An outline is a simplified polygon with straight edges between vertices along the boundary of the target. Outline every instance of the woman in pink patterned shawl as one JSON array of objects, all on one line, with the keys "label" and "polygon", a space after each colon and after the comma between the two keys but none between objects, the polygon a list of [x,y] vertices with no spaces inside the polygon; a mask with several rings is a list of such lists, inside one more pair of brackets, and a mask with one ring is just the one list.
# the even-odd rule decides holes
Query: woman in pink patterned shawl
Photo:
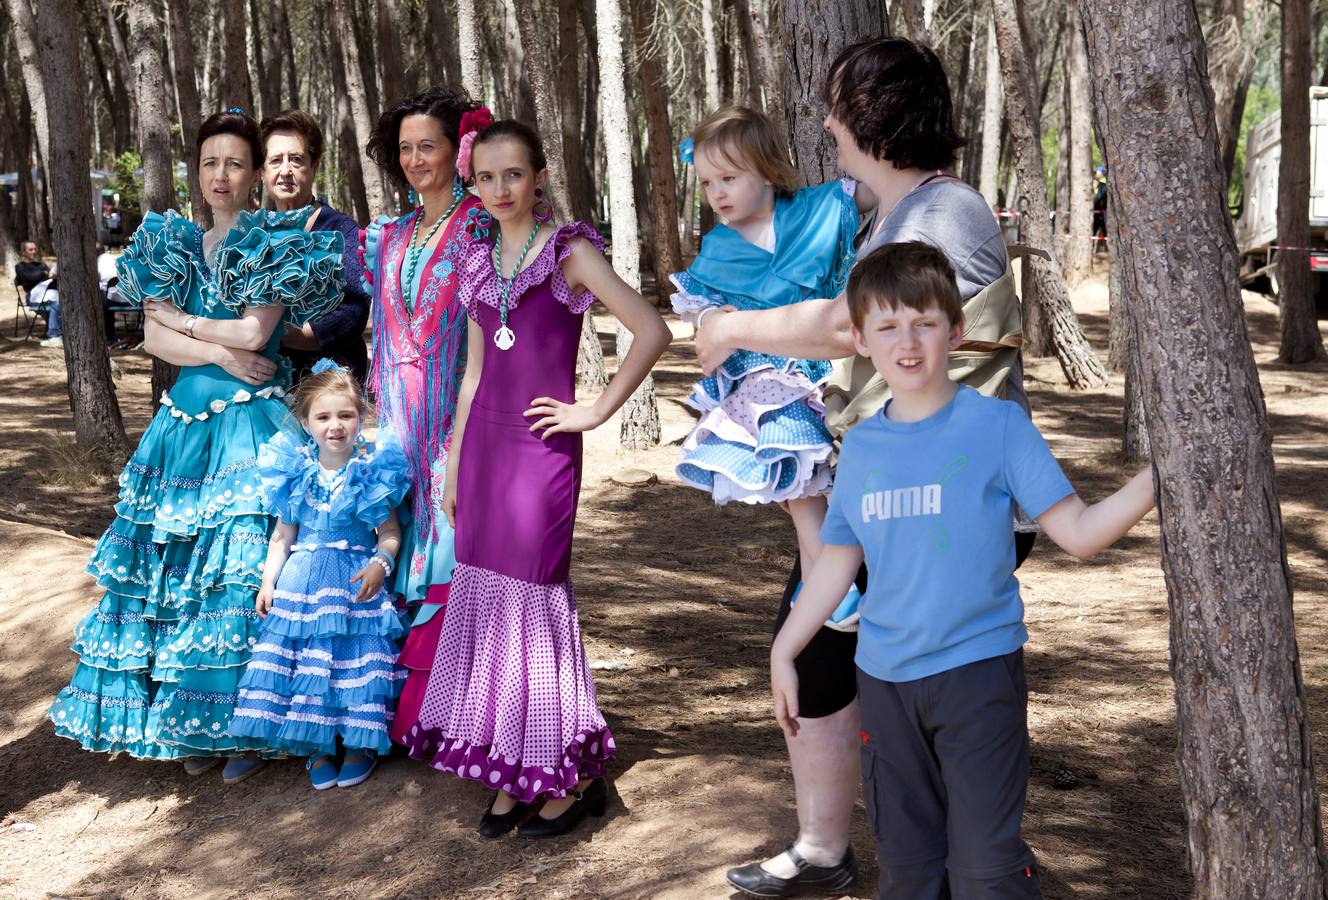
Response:
[{"label": "woman in pink patterned shawl", "polygon": [[487,232],[487,217],[478,199],[467,191],[464,172],[475,131],[491,122],[491,114],[460,88],[433,87],[395,105],[380,116],[367,150],[384,172],[421,204],[399,219],[382,218],[365,232],[365,273],[372,299],[373,347],[369,384],[379,411],[380,444],[390,432],[401,444],[410,463],[413,485],[402,548],[396,563],[395,591],[418,609],[400,659],[410,672],[389,733],[396,740],[417,721],[421,696],[434,658],[454,563],[453,531],[440,509],[446,460],[466,353],[466,315],[457,298],[458,263],[468,243]]}]

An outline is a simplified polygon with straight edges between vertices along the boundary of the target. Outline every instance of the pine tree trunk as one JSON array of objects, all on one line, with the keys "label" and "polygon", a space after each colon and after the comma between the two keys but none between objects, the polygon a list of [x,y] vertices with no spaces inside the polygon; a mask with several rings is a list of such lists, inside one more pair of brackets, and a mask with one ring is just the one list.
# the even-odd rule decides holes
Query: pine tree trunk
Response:
[{"label": "pine tree trunk", "polygon": [[739,0],[749,11],[758,67],[754,75],[758,82],[762,97],[764,110],[780,133],[789,133],[784,110],[783,73],[780,65],[781,55],[777,55],[771,41],[771,23],[769,11],[769,0]]},{"label": "pine tree trunk", "polygon": [[112,47],[117,71],[127,90],[127,98],[129,113],[130,128],[136,136],[139,127],[138,122],[139,115],[138,100],[133,89],[135,77],[129,54],[120,25],[113,8],[107,0],[101,0],[106,31]]},{"label": "pine tree trunk", "polygon": [[716,0],[701,0],[701,26],[703,45],[702,70],[704,75],[704,84],[703,114],[707,114],[715,110],[722,101],[719,70],[718,26],[715,8]]},{"label": "pine tree trunk", "polygon": [[650,36],[655,28],[656,0],[635,0],[632,4],[637,58],[644,102],[648,144],[650,181],[653,186],[653,237],[657,300],[660,306],[667,308],[672,289],[668,276],[683,269],[682,252],[678,237],[677,182],[674,161],[675,157],[668,104],[668,87],[657,56],[657,49],[650,45]]},{"label": "pine tree trunk", "polygon": [[482,39],[480,29],[479,0],[457,0],[458,48],[462,83],[472,97],[481,100],[484,96],[484,89],[481,65],[481,53]]},{"label": "pine tree trunk", "polygon": [[[40,165],[49,158],[50,132],[48,122],[48,106],[37,50],[34,10],[29,0],[5,0],[10,22],[10,33],[13,37],[17,51],[35,133]],[[44,243],[45,239],[43,235],[32,238]]]},{"label": "pine tree trunk", "polygon": [[246,18],[243,3],[231,2],[220,7],[219,11],[223,21],[221,41],[221,69],[217,95],[217,106],[223,109],[238,107],[248,111],[253,110],[248,77],[247,55]]},{"label": "pine tree trunk", "polygon": [[380,66],[382,105],[387,108],[405,97],[404,82],[405,78],[401,52],[401,40],[398,33],[397,24],[399,14],[399,5],[397,0],[377,0],[376,4],[377,50]]},{"label": "pine tree trunk", "polygon": [[1026,239],[1034,246],[1051,251],[1051,260],[1025,257],[1025,287],[1032,287],[1025,294],[1025,349],[1035,353],[1039,316],[1045,325],[1052,349],[1070,386],[1076,389],[1099,387],[1106,383],[1106,372],[1084,335],[1071,305],[1055,250],[1049,209],[1042,177],[1043,161],[1030,93],[1032,83],[1013,0],[992,0],[991,7],[995,24],[1009,121],[1015,144],[1015,159],[1021,190],[1017,205],[1021,212],[1028,210],[1024,221]]},{"label": "pine tree trunk", "polygon": [[1066,41],[1066,62],[1069,103],[1069,130],[1067,135],[1069,148],[1068,205],[1058,198],[1058,207],[1068,212],[1068,238],[1064,263],[1068,286],[1072,288],[1083,282],[1091,272],[1092,254],[1092,133],[1091,104],[1082,24],[1078,9],[1079,0],[1070,0],[1067,16]]},{"label": "pine tree trunk", "polygon": [[984,106],[982,122],[982,142],[979,190],[993,209],[997,207],[1001,145],[1001,127],[1004,102],[994,20],[989,19],[988,23],[985,62],[985,79]]},{"label": "pine tree trunk", "polygon": [[461,66],[456,37],[456,24],[453,17],[449,17],[443,0],[426,0],[427,14],[431,39],[437,42],[431,49],[429,56],[430,73],[434,83],[449,85],[462,83]]},{"label": "pine tree trunk", "polygon": [[[623,51],[623,20],[619,0],[595,0],[603,113],[603,127],[608,173],[613,268],[633,289],[639,289],[639,239],[633,199],[631,133],[627,119],[626,78]],[[621,409],[621,443],[626,449],[639,450],[658,445],[661,431],[653,378],[648,376]],[[630,333],[619,323],[617,334],[617,356],[621,362],[632,343]]]},{"label": "pine tree trunk", "polygon": [[189,0],[168,0],[167,11],[170,22],[172,62],[182,143],[187,170],[192,215],[195,222],[202,224],[206,213],[202,195],[194,146],[201,121],[201,110],[196,79],[196,69]]},{"label": "pine tree trunk", "polygon": [[1238,257],[1225,195],[1205,53],[1194,4],[1184,0],[1082,0],[1097,132],[1109,172],[1109,207],[1117,214],[1116,243],[1140,365],[1140,380],[1156,472],[1162,558],[1171,614],[1171,667],[1176,689],[1179,763],[1195,898],[1321,898],[1326,894],[1319,811],[1292,610],[1292,597],[1266,411],[1246,327],[1237,276]]},{"label": "pine tree trunk", "polygon": [[1310,226],[1309,221],[1310,178],[1310,41],[1311,31],[1310,0],[1282,0],[1281,105],[1281,148],[1278,185],[1278,231],[1277,272],[1280,325],[1279,363],[1299,364],[1323,358],[1326,353],[1318,327],[1313,294],[1313,277],[1309,265]]},{"label": "pine tree trunk", "polygon": [[562,151],[566,169],[569,216],[584,221],[594,221],[590,170],[581,140],[582,90],[580,60],[581,56],[578,46],[578,0],[558,0],[558,96],[560,111]]},{"label": "pine tree trunk", "polygon": [[932,40],[925,18],[924,8],[922,0],[895,0],[900,10],[904,36],[916,42],[932,45]]},{"label": "pine tree trunk", "polygon": [[1124,285],[1121,279],[1121,263],[1118,257],[1117,243],[1114,239],[1118,229],[1114,210],[1108,205],[1105,215],[1109,274],[1109,309],[1108,366],[1115,372],[1125,372],[1131,340]]},{"label": "pine tree trunk", "polygon": [[301,109],[299,81],[296,65],[294,42],[291,30],[286,0],[276,0],[279,19],[280,35],[280,49],[286,86],[284,94],[286,108]]},{"label": "pine tree trunk", "polygon": [[[138,142],[143,168],[142,212],[163,212],[176,206],[172,160],[170,150],[170,105],[163,78],[164,66],[159,50],[162,45],[162,25],[156,5],[152,0],[128,0],[128,17],[135,89],[139,104]],[[158,404],[163,393],[173,385],[178,375],[178,367],[154,357],[152,369],[152,394],[154,404]]]},{"label": "pine tree trunk", "polygon": [[1236,141],[1239,121],[1233,123],[1230,113],[1239,80],[1243,53],[1244,0],[1215,0],[1212,21],[1205,30],[1205,40],[1208,58],[1208,74],[1214,96],[1215,118],[1219,145],[1225,158],[1225,148]]},{"label": "pine tree trunk", "polygon": [[554,70],[549,63],[549,52],[544,41],[542,24],[536,13],[534,0],[509,0],[512,4],[513,23],[519,30],[519,44],[525,60],[524,70],[528,73],[534,102],[536,123],[539,133],[549,137],[543,142],[548,163],[548,178],[545,189],[546,197],[553,203],[557,217],[564,222],[573,216],[569,193],[563,142],[558,138],[563,134],[558,97],[555,93]]},{"label": "pine tree trunk", "polygon": [[361,67],[360,48],[350,17],[347,0],[333,0],[334,25],[341,48],[341,58],[344,64],[346,85],[348,90],[351,112],[351,121],[362,174],[369,217],[373,218],[388,211],[387,198],[378,169],[365,151],[371,134],[375,117],[370,107]]},{"label": "pine tree trunk", "polygon": [[48,121],[60,122],[60,140],[52,142],[49,159],[53,205],[63,213],[54,222],[54,242],[60,265],[60,295],[66,372],[77,446],[98,455],[107,464],[122,466],[130,453],[112,381],[98,290],[94,249],[96,234],[94,214],[88,201],[92,194],[88,155],[88,119],[82,79],[69,78],[69,71],[82,71],[81,53],[75,30],[77,23],[61,2],[41,0],[36,9],[35,44],[44,87]]},{"label": "pine tree trunk", "polygon": [[823,131],[822,124],[828,111],[822,100],[822,92],[829,68],[840,51],[850,44],[887,34],[884,5],[866,0],[790,0],[779,4],[780,29],[784,47],[784,107],[789,133],[789,142],[794,164],[801,173],[805,184],[819,184],[837,177],[835,142]]},{"label": "pine tree trunk", "polygon": [[[327,61],[333,88],[332,104],[334,111],[334,131],[339,148],[346,188],[354,218],[362,225],[368,225],[373,217],[367,196],[364,166],[365,160],[357,139],[346,76],[347,67],[337,52]],[[376,168],[368,170],[370,175],[376,176]]]}]

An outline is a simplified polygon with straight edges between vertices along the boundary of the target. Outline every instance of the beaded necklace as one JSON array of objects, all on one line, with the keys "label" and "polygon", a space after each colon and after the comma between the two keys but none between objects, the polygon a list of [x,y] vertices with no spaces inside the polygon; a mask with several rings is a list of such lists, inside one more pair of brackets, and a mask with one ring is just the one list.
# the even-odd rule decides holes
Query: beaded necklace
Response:
[{"label": "beaded necklace", "polygon": [[515,334],[507,324],[509,298],[517,277],[530,248],[541,227],[542,223],[537,220],[513,268],[510,278],[504,279],[501,271],[502,233],[500,228],[494,246],[494,266],[500,289],[500,328],[495,332],[494,341],[500,350],[509,350],[515,343]]},{"label": "beaded necklace", "polygon": [[418,235],[419,226],[423,216],[423,207],[413,223],[409,240],[407,246],[407,266],[405,278],[402,283],[403,300],[407,293],[413,290],[415,270],[419,259],[424,253],[411,253],[412,250],[426,247],[444,221],[445,222],[460,203],[463,198],[456,198],[443,214],[436,220],[427,233],[422,244],[417,246],[415,242]]}]

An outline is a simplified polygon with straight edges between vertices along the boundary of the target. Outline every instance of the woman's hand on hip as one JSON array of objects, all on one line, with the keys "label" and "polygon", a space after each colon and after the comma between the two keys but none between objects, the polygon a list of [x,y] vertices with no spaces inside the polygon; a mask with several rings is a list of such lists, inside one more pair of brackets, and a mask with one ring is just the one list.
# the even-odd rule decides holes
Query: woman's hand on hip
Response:
[{"label": "woman's hand on hip", "polygon": [[531,407],[522,414],[527,418],[539,417],[529,428],[530,432],[535,433],[542,430],[541,439],[545,440],[551,435],[562,432],[583,432],[592,430],[604,422],[604,417],[592,406],[585,406],[573,403],[567,403],[548,397],[538,397],[531,401]]}]

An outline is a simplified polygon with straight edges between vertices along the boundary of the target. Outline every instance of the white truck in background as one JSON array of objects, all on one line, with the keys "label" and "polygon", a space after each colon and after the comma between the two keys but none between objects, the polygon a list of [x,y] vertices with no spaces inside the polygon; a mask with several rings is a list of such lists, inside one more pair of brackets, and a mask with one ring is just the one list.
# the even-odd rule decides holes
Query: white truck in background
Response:
[{"label": "white truck in background", "polygon": [[[1246,149],[1243,211],[1234,222],[1236,239],[1241,261],[1239,274],[1242,287],[1277,296],[1277,219],[1280,152],[1280,112],[1271,115],[1249,131]],[[1310,89],[1310,252],[1309,263],[1313,276],[1316,304],[1321,312],[1328,311],[1328,88],[1315,86]]]}]

